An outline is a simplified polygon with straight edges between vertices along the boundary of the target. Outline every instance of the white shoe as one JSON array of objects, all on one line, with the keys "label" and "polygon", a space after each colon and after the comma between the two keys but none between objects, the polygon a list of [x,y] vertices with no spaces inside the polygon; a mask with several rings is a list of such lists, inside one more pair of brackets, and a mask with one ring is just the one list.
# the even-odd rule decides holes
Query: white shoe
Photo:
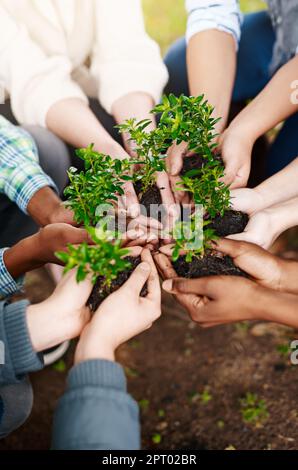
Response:
[{"label": "white shoe", "polygon": [[56,362],[64,356],[70,345],[70,341],[65,341],[59,345],[47,350],[43,352],[44,356],[44,366],[48,366]]}]

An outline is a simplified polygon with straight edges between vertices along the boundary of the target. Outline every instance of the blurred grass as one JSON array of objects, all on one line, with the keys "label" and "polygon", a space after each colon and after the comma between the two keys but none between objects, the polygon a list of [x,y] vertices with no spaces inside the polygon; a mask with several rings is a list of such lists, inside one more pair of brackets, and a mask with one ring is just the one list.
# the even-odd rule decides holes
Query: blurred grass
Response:
[{"label": "blurred grass", "polygon": [[[146,26],[148,33],[160,44],[163,54],[172,42],[179,37],[184,35],[186,26],[186,14],[184,6],[186,0],[142,0],[144,6]],[[241,0],[241,7],[243,12],[257,11],[265,7],[265,3],[260,0]]]}]

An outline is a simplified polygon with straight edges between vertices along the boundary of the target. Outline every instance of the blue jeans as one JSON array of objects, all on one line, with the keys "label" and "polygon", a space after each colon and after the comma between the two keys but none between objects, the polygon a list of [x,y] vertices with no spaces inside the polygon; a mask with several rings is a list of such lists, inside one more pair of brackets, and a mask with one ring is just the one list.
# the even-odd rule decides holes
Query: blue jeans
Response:
[{"label": "blue jeans", "polygon": [[[275,35],[269,15],[265,10],[260,12],[245,15],[242,27],[242,33],[238,51],[236,79],[232,99],[235,103],[254,98],[265,86],[271,78],[269,72],[269,67],[272,57],[272,53],[275,40]],[[267,159],[267,168],[266,170],[268,177],[279,171],[292,161],[298,154],[298,112],[286,121],[270,147]],[[168,68],[170,76],[169,82],[166,89],[166,93],[173,93],[179,96],[181,93],[189,94],[186,62],[186,43],[184,38],[181,38],[172,45],[165,58],[165,62]]]}]

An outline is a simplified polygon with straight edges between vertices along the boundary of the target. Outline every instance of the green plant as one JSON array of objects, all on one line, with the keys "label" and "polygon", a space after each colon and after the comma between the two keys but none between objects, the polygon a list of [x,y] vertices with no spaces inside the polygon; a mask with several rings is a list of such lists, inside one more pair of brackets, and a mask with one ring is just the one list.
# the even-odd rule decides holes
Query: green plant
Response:
[{"label": "green plant", "polygon": [[205,211],[211,219],[219,215],[223,216],[225,212],[230,206],[230,191],[228,186],[221,180],[224,175],[224,168],[218,161],[209,161],[208,164],[197,170],[191,170],[181,177],[181,181],[176,190],[185,191],[191,194],[196,205],[202,205]]},{"label": "green plant", "polygon": [[159,127],[149,132],[145,129],[151,124],[151,120],[146,119],[138,122],[135,118],[126,120],[122,125],[116,126],[120,131],[126,133],[130,136],[129,139],[134,145],[134,151],[138,157],[130,163],[137,165],[137,170],[134,174],[134,182],[141,181],[142,185],[142,189],[144,192],[151,186],[155,184],[156,180],[156,172],[165,170],[165,163],[164,161],[167,148],[164,141],[162,132]]},{"label": "green plant", "polygon": [[100,205],[109,202],[117,201],[117,195],[124,194],[122,186],[126,180],[131,180],[131,176],[128,174],[130,170],[130,162],[127,160],[122,160],[114,159],[107,155],[101,154],[93,150],[93,144],[84,149],[80,149],[75,153],[84,161],[85,171],[78,172],[77,168],[71,167],[68,173],[70,182],[64,193],[67,198],[67,204],[74,212],[76,222],[88,226],[95,226],[102,216],[97,209]]},{"label": "green plant", "polygon": [[105,225],[96,229],[92,227],[86,227],[95,245],[89,245],[85,242],[77,246],[69,244],[67,252],[60,252],[56,253],[57,258],[61,260],[65,265],[64,273],[74,268],[77,268],[77,282],[83,281],[89,273],[92,275],[92,281],[94,284],[99,276],[104,279],[103,285],[109,287],[114,279],[116,279],[119,273],[127,269],[132,265],[125,258],[130,251],[121,247],[121,240],[118,238],[112,242],[111,239],[113,235],[111,232],[107,231]]},{"label": "green plant", "polygon": [[269,417],[269,413],[266,405],[265,400],[259,399],[258,395],[250,392],[247,392],[244,398],[243,397],[240,401],[242,418],[244,422],[249,423],[256,425],[259,425]]},{"label": "green plant", "polygon": [[175,243],[172,254],[172,258],[174,262],[177,261],[182,252],[185,254],[187,262],[191,262],[194,257],[202,257],[211,250],[211,243],[218,238],[213,229],[208,228],[210,221],[203,221],[203,229],[199,232],[196,222],[195,214],[192,214],[189,221],[180,221],[175,224],[172,234]]},{"label": "green plant", "polygon": [[172,94],[163,97],[162,102],[153,109],[152,113],[156,114],[160,114],[159,128],[160,138],[162,135],[163,141],[171,144],[175,142],[179,144],[183,142],[187,142],[189,151],[202,155],[207,159],[214,160],[213,154],[216,144],[214,140],[216,136],[215,130],[215,124],[220,120],[212,117],[214,109],[202,95],[196,97],[181,95],[178,97]]}]

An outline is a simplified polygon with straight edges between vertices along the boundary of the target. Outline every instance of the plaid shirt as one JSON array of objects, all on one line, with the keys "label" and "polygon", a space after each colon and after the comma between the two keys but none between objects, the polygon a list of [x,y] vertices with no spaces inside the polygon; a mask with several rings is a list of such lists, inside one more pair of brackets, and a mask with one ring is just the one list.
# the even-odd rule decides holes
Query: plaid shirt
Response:
[{"label": "plaid shirt", "polygon": [[[9,123],[6,119],[0,116],[0,193],[4,194],[20,208],[25,213],[27,213],[27,207],[29,202],[35,193],[43,187],[49,186],[56,190],[56,186],[50,177],[45,174],[39,165],[37,149],[33,140],[26,131]],[[3,258],[5,248],[0,250],[0,296],[6,296],[15,292],[21,286],[11,276],[7,270]],[[6,222],[1,220],[1,224]]]}]

